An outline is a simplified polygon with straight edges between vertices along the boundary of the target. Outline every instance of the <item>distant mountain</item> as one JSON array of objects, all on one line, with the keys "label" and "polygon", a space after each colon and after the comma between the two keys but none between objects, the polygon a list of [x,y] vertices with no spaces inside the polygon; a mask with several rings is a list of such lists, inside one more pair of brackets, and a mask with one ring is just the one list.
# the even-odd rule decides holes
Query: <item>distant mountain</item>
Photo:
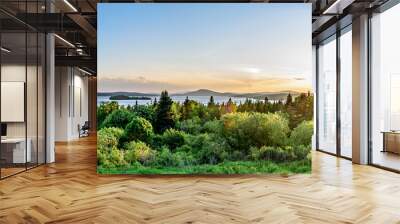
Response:
[{"label": "distant mountain", "polygon": [[[264,100],[266,96],[270,100],[285,100],[289,92],[294,97],[298,96],[301,92],[292,91],[288,90],[288,91],[270,92],[266,92],[244,93],[221,92],[219,92],[207,89],[198,89],[200,90],[185,92],[187,93],[179,93],[171,94],[171,96],[216,96],[235,97],[248,98]],[[160,94],[132,92],[99,92],[97,96],[123,96],[136,97],[140,97],[159,96]]]},{"label": "distant mountain", "polygon": [[300,95],[300,92],[292,91],[280,91],[278,92],[265,92],[249,93],[239,94],[235,94],[234,97],[240,97],[258,99],[262,100],[266,98],[267,96],[269,100],[285,100],[287,96],[289,93],[294,97]]},{"label": "distant mountain", "polygon": [[244,93],[219,92],[218,92],[206,89],[199,89],[199,90],[176,94],[171,94],[174,96],[218,96],[235,97],[250,98],[263,100],[266,96],[270,100],[285,100],[287,96],[289,93],[293,95],[295,97],[301,94],[299,93],[301,92],[291,91],[267,92]]},{"label": "distant mountain", "polygon": [[223,93],[210,90],[206,89],[199,89],[199,90],[187,92],[185,93],[180,93],[172,94],[172,96],[232,96],[235,94],[233,93]]},{"label": "distant mountain", "polygon": [[131,92],[100,92],[96,94],[99,96],[122,96],[120,95],[127,96],[159,96],[160,94],[147,93]]}]

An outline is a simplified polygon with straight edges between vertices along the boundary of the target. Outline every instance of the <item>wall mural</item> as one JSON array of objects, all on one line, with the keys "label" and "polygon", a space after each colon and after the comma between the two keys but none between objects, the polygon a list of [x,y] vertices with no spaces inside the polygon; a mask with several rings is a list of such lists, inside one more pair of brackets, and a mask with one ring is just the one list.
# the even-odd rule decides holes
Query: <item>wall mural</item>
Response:
[{"label": "wall mural", "polygon": [[312,60],[311,31],[311,4],[109,4],[105,3],[98,6],[98,63],[98,144],[97,148],[98,172],[102,174],[254,174],[275,173],[286,174],[311,172],[311,158],[310,154],[313,131],[313,95],[311,86]]}]

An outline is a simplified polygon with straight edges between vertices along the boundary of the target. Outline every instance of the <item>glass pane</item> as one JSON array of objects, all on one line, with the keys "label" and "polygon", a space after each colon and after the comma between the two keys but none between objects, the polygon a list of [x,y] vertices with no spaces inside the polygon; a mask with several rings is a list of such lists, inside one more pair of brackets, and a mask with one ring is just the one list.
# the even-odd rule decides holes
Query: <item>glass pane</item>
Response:
[{"label": "glass pane", "polygon": [[318,122],[318,135],[319,139],[318,144],[319,149],[325,151],[332,153],[336,153],[336,42],[334,37],[333,40],[326,43],[327,44],[320,45],[318,55],[319,71],[318,73],[319,77],[318,91],[319,89],[318,98],[318,115],[319,113]]},{"label": "glass pane", "polygon": [[1,66],[1,120],[2,124],[1,157],[2,177],[8,176],[25,170],[26,162],[31,160],[31,151],[26,149],[25,95],[26,87],[26,37],[25,33],[1,33],[1,42],[2,48],[7,50],[1,50],[2,57]]},{"label": "glass pane", "polygon": [[398,5],[380,14],[375,15],[372,19],[372,44],[373,48],[372,63],[372,78],[371,82],[372,94],[372,111],[371,115],[372,125],[372,163],[393,169],[400,170],[400,105],[399,101],[400,89],[400,65],[398,55],[400,51],[400,34],[398,31],[398,23],[400,20],[400,5]]},{"label": "glass pane", "polygon": [[27,106],[26,111],[27,109],[27,150],[31,152],[27,154],[32,158],[29,159],[27,164],[28,168],[33,167],[37,165],[38,155],[37,139],[38,125],[38,118],[37,120],[38,112],[37,104],[38,102],[38,97],[37,93],[38,87],[37,88],[38,80],[38,66],[37,68],[38,60],[38,48],[37,50],[38,42],[38,37],[36,32],[27,33],[27,54],[28,52],[27,59],[28,59],[27,64],[27,92],[26,96]]},{"label": "glass pane", "polygon": [[38,61],[39,59],[38,66],[38,144],[37,142],[38,148],[38,163],[41,164],[45,163],[45,56],[46,58],[45,49],[45,35],[40,33],[38,36],[39,40],[38,41]]},{"label": "glass pane", "polygon": [[341,131],[341,155],[347,157],[352,158],[352,34],[351,30],[343,34],[340,38],[340,70],[341,68],[340,77],[340,109]]}]

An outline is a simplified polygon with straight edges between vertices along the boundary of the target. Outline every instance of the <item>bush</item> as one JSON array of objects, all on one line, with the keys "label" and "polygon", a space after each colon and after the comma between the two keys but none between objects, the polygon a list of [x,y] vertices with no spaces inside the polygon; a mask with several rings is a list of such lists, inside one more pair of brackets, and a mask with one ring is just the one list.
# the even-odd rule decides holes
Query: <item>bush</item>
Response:
[{"label": "bush", "polygon": [[295,147],[290,146],[280,147],[276,147],[264,146],[259,148],[255,147],[252,147],[250,151],[251,151],[251,156],[253,160],[271,160],[275,162],[288,162],[298,160],[303,160],[307,159],[311,149],[310,147],[302,146],[304,145],[300,145]]},{"label": "bush", "polygon": [[143,142],[139,141],[132,141],[126,144],[125,145],[125,160],[130,163],[132,163],[135,161],[137,161],[144,165],[149,164],[154,160],[156,154],[157,153],[153,150]]},{"label": "bush", "polygon": [[156,161],[156,166],[161,167],[181,167],[195,165],[196,161],[194,157],[190,153],[182,152],[171,153],[171,152],[167,147],[163,147],[160,152],[157,156]]},{"label": "bush", "polygon": [[133,108],[132,110],[135,115],[139,117],[142,117],[148,121],[153,124],[155,120],[155,109],[153,106],[145,105],[138,105],[134,107]]},{"label": "bush", "polygon": [[182,151],[183,152],[178,152],[174,153],[173,157],[174,157],[175,164],[180,167],[186,166],[190,166],[198,164],[197,163],[197,162],[193,155],[191,153],[187,153]]},{"label": "bush", "polygon": [[[124,160],[129,164],[135,164],[137,161],[136,155],[134,150],[129,150],[129,149],[124,151]],[[126,146],[126,148],[130,147],[131,146]]]},{"label": "bush", "polygon": [[293,146],[295,157],[296,155],[296,159],[301,160],[306,159],[310,154],[311,149],[311,145],[303,146],[305,145],[296,145],[298,146]]},{"label": "bush", "polygon": [[163,145],[167,145],[169,149],[173,150],[181,146],[185,143],[185,133],[182,131],[177,130],[173,129],[169,129],[165,131],[162,136],[162,141]]},{"label": "bush", "polygon": [[111,166],[116,167],[123,167],[127,165],[124,159],[124,157],[123,152],[115,148],[111,150],[111,154],[110,152],[109,155],[107,159]]},{"label": "bush", "polygon": [[97,150],[98,165],[103,166],[101,167],[108,168],[123,167],[127,165],[127,164],[124,159],[123,152],[119,150],[115,147],[112,148],[106,151],[101,150]]},{"label": "bush", "polygon": [[290,144],[293,146],[297,146],[301,145],[306,146],[311,145],[311,143],[313,132],[313,122],[311,121],[303,121],[303,122],[299,124],[296,128],[294,128],[290,136]]},{"label": "bush", "polygon": [[151,138],[153,134],[153,128],[150,122],[145,119],[141,117],[133,117],[130,122],[126,125],[125,132],[125,141],[129,141],[138,140],[145,142],[150,142]]},{"label": "bush", "polygon": [[273,113],[264,114],[255,112],[251,113],[243,112],[245,113],[233,113],[222,116],[222,120],[224,125],[224,135],[228,141],[232,148],[245,152],[247,154],[250,147],[253,146],[259,147],[264,146],[284,146],[287,142],[287,133],[289,132],[288,121],[285,117],[280,114],[271,114]]},{"label": "bush", "polygon": [[204,163],[211,164],[216,164],[222,162],[227,159],[230,155],[229,156],[229,151],[230,149],[228,144],[224,141],[217,141],[216,139],[212,139],[212,140],[203,142],[203,145],[201,149],[197,154],[198,158]]},{"label": "bush", "polygon": [[104,151],[108,151],[118,146],[119,140],[124,133],[123,129],[111,127],[113,128],[104,128],[98,131],[97,136],[97,146],[99,150]]},{"label": "bush", "polygon": [[279,147],[264,146],[259,148],[255,147],[251,147],[251,155],[254,160],[271,160],[275,162],[285,162],[294,160],[296,158],[291,147],[289,147],[283,148]]},{"label": "bush", "polygon": [[212,133],[219,135],[222,135],[224,127],[223,122],[215,119],[216,120],[208,121],[203,125],[203,132]]},{"label": "bush", "polygon": [[161,134],[154,134],[151,139],[151,143],[150,144],[152,148],[158,150],[156,151],[160,151],[160,150],[164,145],[163,139],[163,135]]},{"label": "bush", "polygon": [[105,162],[107,161],[107,155],[104,151],[97,149],[97,163],[98,165],[102,165],[106,163]]},{"label": "bush", "polygon": [[[190,149],[191,152],[194,156],[196,160],[201,164],[216,164],[228,158],[229,156],[230,147],[224,138],[219,138],[214,134],[203,133],[203,134],[189,136],[187,139],[187,144],[186,149]],[[178,149],[181,151],[183,147]]]},{"label": "bush", "polygon": [[176,126],[178,129],[190,134],[198,134],[201,132],[202,128],[202,123],[200,118],[198,117],[194,117],[194,118],[181,121],[176,124]]},{"label": "bush", "polygon": [[118,110],[119,106],[117,102],[110,102],[104,103],[103,101],[97,108],[97,120],[98,128],[101,128],[102,126],[103,121],[105,120],[107,116],[113,112],[113,111]]},{"label": "bush", "polygon": [[119,109],[114,111],[109,115],[108,115],[102,124],[102,127],[100,128],[109,127],[116,127],[120,128],[125,129],[126,125],[135,117],[135,115],[126,109]]}]

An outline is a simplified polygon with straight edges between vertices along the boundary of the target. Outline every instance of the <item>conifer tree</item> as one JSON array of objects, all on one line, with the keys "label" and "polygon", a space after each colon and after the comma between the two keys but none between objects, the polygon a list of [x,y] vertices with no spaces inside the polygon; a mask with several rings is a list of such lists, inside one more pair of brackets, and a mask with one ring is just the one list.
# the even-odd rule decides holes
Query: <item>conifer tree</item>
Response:
[{"label": "conifer tree", "polygon": [[210,96],[210,101],[209,99],[208,107],[212,107],[215,106],[214,97],[212,96]]},{"label": "conifer tree", "polygon": [[158,133],[161,133],[168,129],[173,127],[174,126],[174,122],[172,117],[171,108],[173,102],[171,98],[169,97],[168,93],[165,89],[161,94],[156,111],[156,115],[155,128]]}]

